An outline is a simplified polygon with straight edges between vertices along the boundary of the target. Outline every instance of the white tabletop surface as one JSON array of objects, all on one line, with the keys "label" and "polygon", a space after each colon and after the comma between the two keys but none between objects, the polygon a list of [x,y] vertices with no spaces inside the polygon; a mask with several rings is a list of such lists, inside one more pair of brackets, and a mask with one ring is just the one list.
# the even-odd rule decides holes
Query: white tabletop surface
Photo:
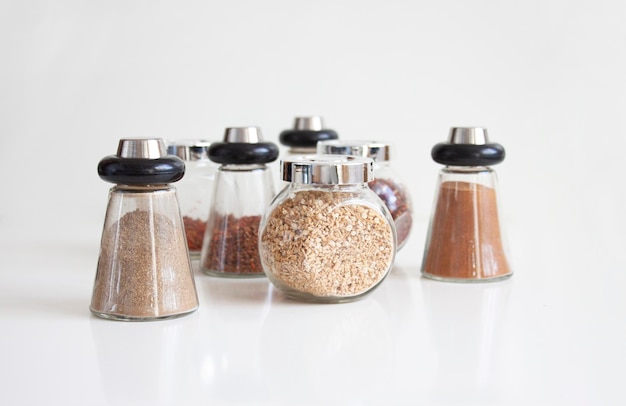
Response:
[{"label": "white tabletop surface", "polygon": [[551,227],[521,232],[522,228],[510,227],[516,237],[515,275],[507,281],[472,285],[436,282],[419,277],[419,252],[408,245],[382,286],[358,302],[333,305],[306,304],[291,301],[275,291],[266,279],[238,280],[216,278],[195,272],[201,306],[195,314],[168,321],[133,323],[100,320],[88,312],[99,238],[85,235],[83,239],[24,241],[3,238],[0,248],[0,317],[3,329],[0,338],[0,403],[8,405],[56,404],[61,405],[240,405],[346,404],[350,405],[411,404],[505,405],[530,404],[622,404],[626,399],[621,387],[626,350],[626,307],[623,292],[626,276],[599,249],[593,241],[559,240],[565,236]]}]

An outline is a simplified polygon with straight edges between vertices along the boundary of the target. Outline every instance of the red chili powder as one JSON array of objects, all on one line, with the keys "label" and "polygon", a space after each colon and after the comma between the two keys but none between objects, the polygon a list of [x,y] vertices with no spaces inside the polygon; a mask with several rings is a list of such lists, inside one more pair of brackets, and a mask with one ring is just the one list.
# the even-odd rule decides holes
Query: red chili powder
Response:
[{"label": "red chili powder", "polygon": [[444,182],[440,187],[438,199],[432,221],[428,244],[426,248],[422,271],[424,275],[452,279],[483,279],[500,277],[511,273],[502,244],[495,189],[480,184],[463,182]]}]

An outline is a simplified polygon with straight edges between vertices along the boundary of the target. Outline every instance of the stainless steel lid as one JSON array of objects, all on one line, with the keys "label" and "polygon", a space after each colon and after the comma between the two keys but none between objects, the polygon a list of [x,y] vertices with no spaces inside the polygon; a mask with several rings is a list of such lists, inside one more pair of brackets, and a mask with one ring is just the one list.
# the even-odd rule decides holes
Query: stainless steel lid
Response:
[{"label": "stainless steel lid", "polygon": [[208,152],[211,142],[206,140],[185,139],[185,140],[168,141],[167,149],[168,153],[177,156],[186,161],[194,161],[209,160],[208,156]]},{"label": "stainless steel lid", "polygon": [[347,140],[330,140],[326,141],[320,141],[317,145],[317,154],[324,154],[350,155],[370,158],[378,162],[389,161],[390,151],[389,145],[381,142],[371,141]]},{"label": "stainless steel lid", "polygon": [[248,127],[232,127],[226,128],[224,136],[223,142],[232,143],[258,143],[263,141],[263,138],[261,130],[259,127],[250,126]]},{"label": "stainless steel lid", "polygon": [[304,184],[335,185],[364,183],[373,180],[373,160],[368,158],[342,155],[295,155],[288,156],[281,160],[280,174],[283,180],[288,182]]},{"label": "stainless steel lid", "polygon": [[321,116],[305,116],[301,117],[296,117],[294,121],[294,129],[299,130],[305,130],[320,131],[324,128],[324,124]]},{"label": "stainless steel lid", "polygon": [[452,127],[449,133],[448,142],[451,144],[464,144],[483,145],[489,143],[488,133],[486,128],[480,127]]},{"label": "stainless steel lid", "polygon": [[118,145],[117,156],[121,158],[130,158],[153,159],[164,158],[167,154],[167,149],[164,140],[160,138],[127,138],[123,139],[120,139]]}]

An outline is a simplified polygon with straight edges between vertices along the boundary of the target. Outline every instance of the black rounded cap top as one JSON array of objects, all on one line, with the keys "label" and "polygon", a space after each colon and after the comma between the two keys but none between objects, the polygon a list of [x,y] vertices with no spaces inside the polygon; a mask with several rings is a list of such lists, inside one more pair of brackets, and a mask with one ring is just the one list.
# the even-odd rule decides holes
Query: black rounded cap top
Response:
[{"label": "black rounded cap top", "polygon": [[316,147],[318,141],[334,140],[338,139],[338,135],[335,131],[330,129],[314,130],[300,130],[293,129],[282,131],[279,136],[279,142],[283,145],[290,147]]},{"label": "black rounded cap top", "polygon": [[212,143],[208,150],[208,156],[211,161],[221,164],[265,164],[276,160],[279,154],[278,146],[271,142],[263,142],[261,131],[258,127],[231,127],[226,129],[224,137],[224,142]]},{"label": "black rounded cap top", "polygon": [[295,117],[293,129],[285,130],[280,133],[279,138],[279,142],[283,145],[290,147],[315,148],[318,142],[338,139],[338,134],[333,130],[329,129],[325,129],[322,117],[318,116]]},{"label": "black rounded cap top", "polygon": [[98,174],[104,180],[112,183],[128,185],[158,185],[172,183],[179,180],[184,176],[185,170],[185,164],[181,159],[173,155],[169,155],[165,157],[156,159],[126,158],[122,158],[112,155],[103,158],[98,165]]},{"label": "black rounded cap top", "polygon": [[441,164],[453,166],[488,166],[500,163],[505,159],[505,150],[503,146],[497,143],[490,143],[481,145],[461,144],[439,143],[431,149],[431,155],[433,160]]},{"label": "black rounded cap top", "polygon": [[234,143],[220,142],[211,144],[208,153],[209,159],[214,162],[221,164],[262,164],[272,162],[276,160],[279,154],[278,148],[275,144],[270,142],[248,143],[238,142]]},{"label": "black rounded cap top", "polygon": [[184,176],[185,170],[184,161],[174,155],[167,155],[164,142],[160,139],[122,139],[119,143],[117,154],[104,157],[98,164],[98,174],[105,181],[118,184],[137,186],[154,185],[162,185],[178,181]]},{"label": "black rounded cap top", "polygon": [[497,143],[488,142],[487,130],[483,128],[465,127],[456,127],[451,129],[449,138],[447,142],[437,144],[432,148],[431,153],[432,159],[438,163],[450,166],[488,166],[500,163],[505,159],[505,150],[503,146]]}]

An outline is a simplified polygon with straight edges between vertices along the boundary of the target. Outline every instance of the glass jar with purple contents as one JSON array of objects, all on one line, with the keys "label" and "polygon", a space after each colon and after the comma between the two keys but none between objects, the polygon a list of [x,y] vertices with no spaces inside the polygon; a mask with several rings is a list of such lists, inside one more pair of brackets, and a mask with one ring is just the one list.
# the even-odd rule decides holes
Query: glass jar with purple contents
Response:
[{"label": "glass jar with purple contents", "polygon": [[374,161],[374,179],[368,183],[369,187],[383,200],[390,212],[395,224],[397,235],[397,250],[401,249],[407,242],[412,226],[412,207],[410,195],[405,186],[391,166],[390,155],[390,146],[386,143],[374,141],[344,140],[330,140],[317,142],[317,154],[333,154],[359,156],[370,158]]}]

